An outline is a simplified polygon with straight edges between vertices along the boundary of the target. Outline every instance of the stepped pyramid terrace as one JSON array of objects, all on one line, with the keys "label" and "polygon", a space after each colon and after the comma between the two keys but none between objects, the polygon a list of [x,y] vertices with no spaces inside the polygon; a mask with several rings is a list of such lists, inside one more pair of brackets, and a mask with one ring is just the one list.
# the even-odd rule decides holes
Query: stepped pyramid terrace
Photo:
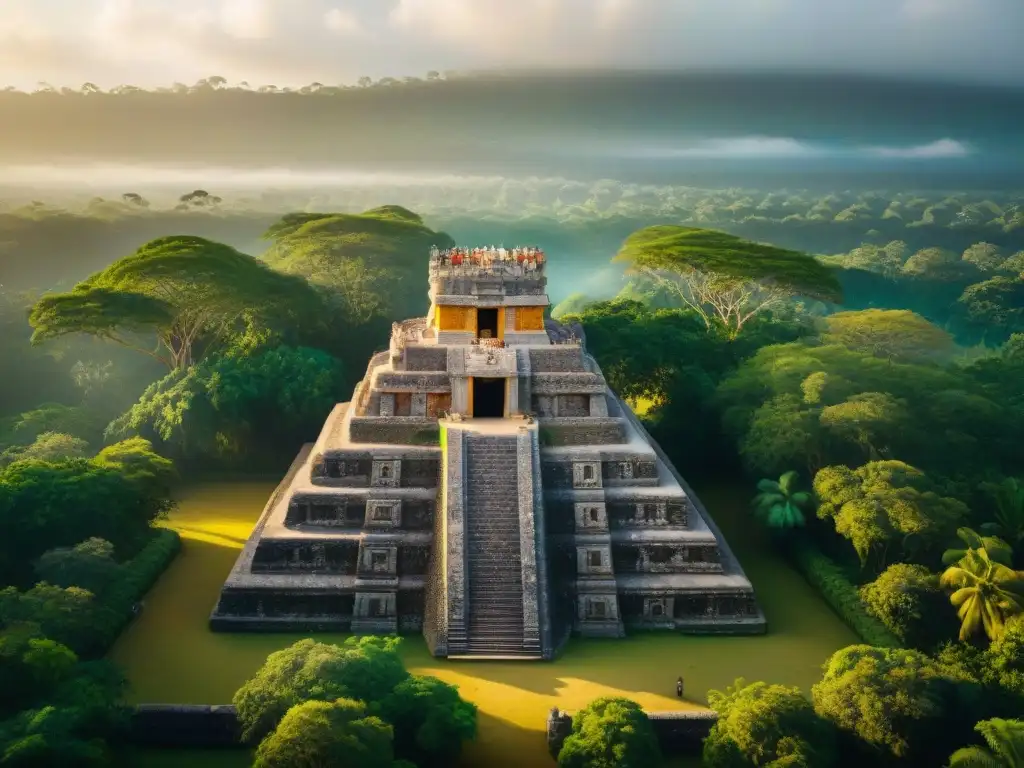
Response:
[{"label": "stepped pyramid terrace", "polygon": [[394,324],[389,348],[373,356],[349,403],[336,405],[316,442],[302,450],[271,499],[225,584],[211,618],[212,629],[227,631],[350,631],[356,633],[422,632],[433,655],[452,658],[552,658],[570,635],[620,637],[633,628],[726,633],[763,633],[766,624],[750,583],[705,509],[628,407],[610,389],[586,347],[583,329],[548,321],[544,254],[534,249],[432,249],[429,262],[428,316]]}]

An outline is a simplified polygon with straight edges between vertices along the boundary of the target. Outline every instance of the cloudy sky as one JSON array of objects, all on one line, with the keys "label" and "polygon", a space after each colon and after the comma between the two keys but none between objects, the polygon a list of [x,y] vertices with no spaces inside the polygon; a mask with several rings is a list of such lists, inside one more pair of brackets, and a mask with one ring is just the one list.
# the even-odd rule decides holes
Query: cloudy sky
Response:
[{"label": "cloudy sky", "polygon": [[60,86],[93,82],[105,87],[122,83],[150,86],[193,81],[214,74],[236,81],[283,86],[312,82],[349,83],[360,77],[420,75],[431,69],[591,67],[826,70],[1024,85],[1024,0],[0,0],[0,82],[26,88],[43,81]]}]

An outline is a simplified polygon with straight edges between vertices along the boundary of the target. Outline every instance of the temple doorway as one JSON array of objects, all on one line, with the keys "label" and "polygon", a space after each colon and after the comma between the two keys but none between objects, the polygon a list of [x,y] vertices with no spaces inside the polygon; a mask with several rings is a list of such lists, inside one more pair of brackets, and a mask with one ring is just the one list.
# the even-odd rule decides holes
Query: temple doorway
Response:
[{"label": "temple doorway", "polygon": [[477,311],[477,337],[481,339],[494,338],[498,338],[498,308],[479,308]]},{"label": "temple doorway", "polygon": [[473,377],[473,418],[504,418],[506,380],[502,378],[487,378]]}]

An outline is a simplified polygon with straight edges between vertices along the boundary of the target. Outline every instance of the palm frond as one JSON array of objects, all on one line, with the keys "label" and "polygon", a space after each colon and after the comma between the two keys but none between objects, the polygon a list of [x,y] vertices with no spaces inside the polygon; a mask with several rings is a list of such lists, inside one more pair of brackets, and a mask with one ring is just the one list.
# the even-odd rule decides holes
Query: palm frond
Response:
[{"label": "palm frond", "polygon": [[1024,765],[1024,721],[994,718],[990,720],[980,722],[974,727],[984,738],[992,753],[1000,758],[1003,764],[1012,768],[1017,768]]},{"label": "palm frond", "polygon": [[980,746],[970,746],[959,749],[950,757],[949,768],[1007,768],[1004,764]]},{"label": "palm frond", "polygon": [[788,496],[792,494],[798,479],[798,473],[795,471],[789,471],[780,476],[778,483],[783,492]]}]

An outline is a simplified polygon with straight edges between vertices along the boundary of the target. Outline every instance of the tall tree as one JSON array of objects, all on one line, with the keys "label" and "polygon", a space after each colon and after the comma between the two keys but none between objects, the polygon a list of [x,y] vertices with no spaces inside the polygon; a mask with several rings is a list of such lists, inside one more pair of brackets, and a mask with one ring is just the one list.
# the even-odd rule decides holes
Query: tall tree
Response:
[{"label": "tall tree", "polygon": [[907,647],[928,651],[939,644],[954,639],[957,628],[955,615],[947,596],[939,586],[938,577],[923,566],[904,563],[892,564],[874,580],[860,587],[859,592],[864,608],[879,620]]},{"label": "tall tree", "polygon": [[952,335],[915,313],[905,310],[868,309],[860,311],[839,312],[828,316],[824,321],[825,328],[821,335],[822,341],[831,344],[839,344],[889,360],[906,361],[923,361],[940,359],[949,355],[955,347]]},{"label": "tall tree", "polygon": [[828,432],[838,438],[859,446],[868,460],[880,460],[886,447],[884,443],[886,436],[895,434],[905,422],[907,415],[906,404],[886,393],[876,392],[864,392],[850,397],[840,403],[822,408],[819,419],[822,425]]},{"label": "tall tree", "polygon": [[574,715],[571,734],[566,738],[558,756],[558,765],[562,768],[603,768],[613,766],[620,768],[646,768],[659,765],[661,761],[661,753],[656,736],[647,716],[635,702],[626,699],[609,697],[597,699]]},{"label": "tall tree", "polygon": [[758,314],[779,306],[788,297],[799,295],[826,301],[839,301],[842,292],[832,270],[807,254],[749,241],[720,231],[675,226],[661,225],[638,230],[627,238],[614,260],[628,263],[630,270],[644,275],[671,290],[686,305],[698,312],[708,328],[718,322],[732,338],[739,335],[746,323]]},{"label": "tall tree", "polygon": [[854,470],[842,465],[826,467],[816,474],[812,483],[819,502],[817,514],[820,519],[833,519],[837,531],[851,542],[864,566],[871,560],[880,568],[887,564],[890,548],[906,542],[908,537],[913,536],[931,545],[946,540],[959,521],[967,514],[966,506],[958,500],[942,496],[935,492],[923,472],[902,462],[890,460],[871,462]]},{"label": "tall tree", "polygon": [[719,716],[704,742],[701,764],[707,768],[738,768],[751,765],[769,766],[804,765],[826,768],[836,763],[835,727],[815,712],[813,706],[798,688],[757,682],[749,685],[741,678],[724,691],[708,691],[708,703]]},{"label": "tall tree", "polygon": [[267,230],[264,237],[273,242],[266,256],[268,262],[285,273],[303,276],[315,285],[324,288],[350,322],[365,322],[376,316],[394,320],[425,310],[426,292],[423,282],[431,245],[447,249],[455,244],[444,232],[436,232],[424,224],[420,216],[400,206],[388,205],[366,211],[359,215],[334,213],[289,213]]},{"label": "tall tree", "polygon": [[1017,277],[998,276],[993,278],[968,286],[958,300],[957,305],[968,321],[984,329],[994,329],[1008,334],[1024,330],[1024,280]]},{"label": "tall tree", "polygon": [[274,731],[261,742],[255,754],[254,768],[380,768],[395,768],[392,741],[392,728],[379,718],[368,714],[364,703],[339,697],[336,701],[307,701],[290,708]]},{"label": "tall tree", "polygon": [[963,252],[962,257],[963,261],[972,264],[980,270],[984,272],[990,272],[998,269],[1004,259],[1000,248],[993,244],[985,242],[979,242],[970,246]]},{"label": "tall tree", "polygon": [[970,722],[963,722],[977,690],[968,676],[917,651],[855,645],[837,651],[826,663],[822,679],[811,688],[815,712],[857,739],[848,743],[850,748],[867,747],[867,755],[847,755],[849,765],[896,764],[919,766],[939,766],[970,731]]},{"label": "tall tree", "polygon": [[[34,305],[30,317],[34,343],[76,332],[93,335],[148,354],[174,370],[182,370],[241,331],[247,323],[276,325],[290,322],[300,313],[316,311],[317,297],[303,279],[280,274],[256,259],[223,244],[192,236],[158,238],[76,285],[71,292],[45,295]],[[147,333],[156,334],[157,349],[145,346]]]}]

